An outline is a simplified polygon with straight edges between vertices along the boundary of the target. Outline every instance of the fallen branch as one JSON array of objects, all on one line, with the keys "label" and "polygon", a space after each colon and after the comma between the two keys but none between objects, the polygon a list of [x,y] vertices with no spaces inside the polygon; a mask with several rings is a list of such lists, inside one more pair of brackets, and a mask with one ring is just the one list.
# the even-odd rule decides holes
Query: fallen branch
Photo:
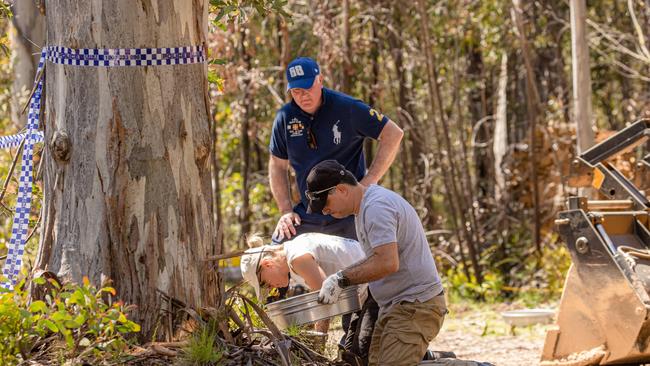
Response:
[{"label": "fallen branch", "polygon": [[235,257],[239,257],[246,253],[245,252],[245,250],[243,250],[239,251],[230,253],[215,255],[207,257],[202,261],[219,261],[225,259],[233,258]]},{"label": "fallen branch", "polygon": [[180,348],[185,347],[190,344],[188,340],[182,340],[184,341],[166,342],[150,342],[144,345],[144,347],[151,347],[158,346],[168,348]]},{"label": "fallen branch", "polygon": [[269,329],[273,336],[272,340],[276,347],[276,349],[281,357],[282,362],[286,366],[290,366],[289,349],[291,344],[291,340],[287,340],[282,334],[277,327],[264,311],[256,304],[252,301],[244,296],[239,297],[246,303],[251,306],[260,317],[264,323]]},{"label": "fallen branch", "polygon": [[169,357],[174,357],[178,355],[178,352],[169,349],[169,348],[162,346],[158,345],[154,345],[152,346],[151,347],[151,351],[152,350],[159,354]]}]

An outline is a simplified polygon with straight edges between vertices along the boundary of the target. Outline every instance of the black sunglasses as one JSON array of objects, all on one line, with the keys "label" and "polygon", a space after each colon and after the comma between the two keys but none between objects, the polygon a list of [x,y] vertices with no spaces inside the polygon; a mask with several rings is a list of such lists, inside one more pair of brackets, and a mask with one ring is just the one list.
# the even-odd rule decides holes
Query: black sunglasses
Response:
[{"label": "black sunglasses", "polygon": [[327,197],[327,194],[332,190],[336,188],[336,185],[322,190],[316,191],[312,191],[314,192],[307,190],[305,191],[305,195],[309,200],[316,201],[321,199],[322,198]]},{"label": "black sunglasses", "polygon": [[314,134],[311,129],[311,127],[307,127],[307,142],[309,147],[314,150],[318,148],[316,138]]}]

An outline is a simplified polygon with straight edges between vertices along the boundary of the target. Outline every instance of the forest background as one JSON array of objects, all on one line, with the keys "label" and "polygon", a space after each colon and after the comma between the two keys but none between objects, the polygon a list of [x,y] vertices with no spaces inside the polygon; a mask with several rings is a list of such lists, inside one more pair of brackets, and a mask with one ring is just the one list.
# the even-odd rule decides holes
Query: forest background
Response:
[{"label": "forest background", "polygon": [[[245,237],[257,231],[268,239],[280,215],[270,193],[267,176],[268,146],[272,122],[277,109],[288,100],[284,70],[291,59],[298,56],[311,56],[320,63],[326,86],[358,97],[396,121],[405,131],[401,149],[381,184],[403,195],[417,209],[451,296],[492,302],[519,299],[529,304],[558,299],[570,260],[552,225],[566,198],[579,192],[567,185],[568,168],[576,146],[572,107],[571,39],[569,2],[550,0],[526,2],[501,0],[483,1],[464,0],[400,2],[377,0],[293,0],[271,2],[274,12],[239,6],[237,1],[216,1],[222,10],[211,13],[209,82],[211,90],[214,147],[212,161],[215,217],[223,253],[245,249]],[[598,139],[648,115],[650,55],[645,47],[650,26],[650,0],[588,1],[587,16],[592,96],[592,123]],[[4,16],[2,27],[6,29],[0,61],[0,126],[3,136],[19,132],[25,123],[17,113],[28,97],[32,79],[20,82],[13,76],[25,61],[18,56],[18,48],[37,50],[45,42],[34,33],[27,38],[17,34],[11,16]],[[0,256],[4,253],[10,234],[12,213],[18,184],[16,174],[2,184],[0,215]],[[38,245],[41,193],[37,181],[31,227],[36,229],[27,247],[32,259]],[[0,151],[0,176],[7,177],[16,151]],[[620,163],[627,172],[634,175],[635,155]],[[368,141],[365,150],[368,161],[373,157],[374,142]],[[42,17],[35,1],[33,19]]]},{"label": "forest background", "polygon": [[[251,16],[245,24],[234,24],[214,33],[214,53],[226,62],[215,69],[222,80],[213,97],[216,129],[218,212],[225,246],[231,250],[244,248],[244,236],[255,231],[270,236],[279,215],[267,182],[268,141],[275,112],[288,98],[284,73],[287,63],[296,56],[311,56],[320,62],[326,86],[360,98],[397,122],[406,131],[399,154],[381,184],[403,195],[418,211],[438,263],[453,297],[482,299],[489,302],[519,299],[529,304],[558,299],[570,259],[553,228],[553,220],[568,196],[579,193],[567,185],[569,163],[575,154],[576,134],[572,110],[571,32],[569,1],[418,1],[412,2],[332,0],[328,1],[289,1],[286,7],[289,18],[276,14],[264,17]],[[650,27],[650,1],[588,1],[587,16],[592,85],[592,126],[598,140],[649,113],[648,54],[643,52]],[[620,163],[624,171],[634,176],[635,155]],[[365,149],[367,161],[372,160],[374,143],[368,140]]]}]

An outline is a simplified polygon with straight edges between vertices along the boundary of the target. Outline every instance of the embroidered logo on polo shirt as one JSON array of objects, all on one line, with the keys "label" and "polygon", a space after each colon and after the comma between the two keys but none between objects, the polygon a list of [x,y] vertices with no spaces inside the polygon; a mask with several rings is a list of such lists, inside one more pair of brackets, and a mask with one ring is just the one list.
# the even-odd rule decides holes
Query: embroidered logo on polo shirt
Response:
[{"label": "embroidered logo on polo shirt", "polygon": [[289,121],[287,128],[291,137],[298,137],[303,135],[303,132],[305,127],[303,123],[301,121],[294,117],[293,119]]},{"label": "embroidered logo on polo shirt", "polygon": [[340,122],[340,120],[337,120],[332,129],[333,133],[333,143],[337,145],[341,143],[341,132],[338,126],[338,125]]},{"label": "embroidered logo on polo shirt", "polygon": [[376,117],[379,122],[383,121],[384,115],[376,110],[371,108],[369,111],[370,116],[372,116]]}]

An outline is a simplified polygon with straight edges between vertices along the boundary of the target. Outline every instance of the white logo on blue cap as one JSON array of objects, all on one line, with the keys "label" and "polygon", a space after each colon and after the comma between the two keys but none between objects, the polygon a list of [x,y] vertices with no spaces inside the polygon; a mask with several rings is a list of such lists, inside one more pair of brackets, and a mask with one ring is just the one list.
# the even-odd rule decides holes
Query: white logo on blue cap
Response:
[{"label": "white logo on blue cap", "polygon": [[291,67],[289,68],[289,72],[291,77],[302,76],[304,75],[304,72],[301,65],[297,65],[293,67]]},{"label": "white logo on blue cap", "polygon": [[286,76],[288,80],[287,89],[299,88],[303,89],[307,89],[311,88],[316,77],[319,73],[320,68],[314,60],[306,57],[300,57],[293,60],[288,66],[286,70]]}]

